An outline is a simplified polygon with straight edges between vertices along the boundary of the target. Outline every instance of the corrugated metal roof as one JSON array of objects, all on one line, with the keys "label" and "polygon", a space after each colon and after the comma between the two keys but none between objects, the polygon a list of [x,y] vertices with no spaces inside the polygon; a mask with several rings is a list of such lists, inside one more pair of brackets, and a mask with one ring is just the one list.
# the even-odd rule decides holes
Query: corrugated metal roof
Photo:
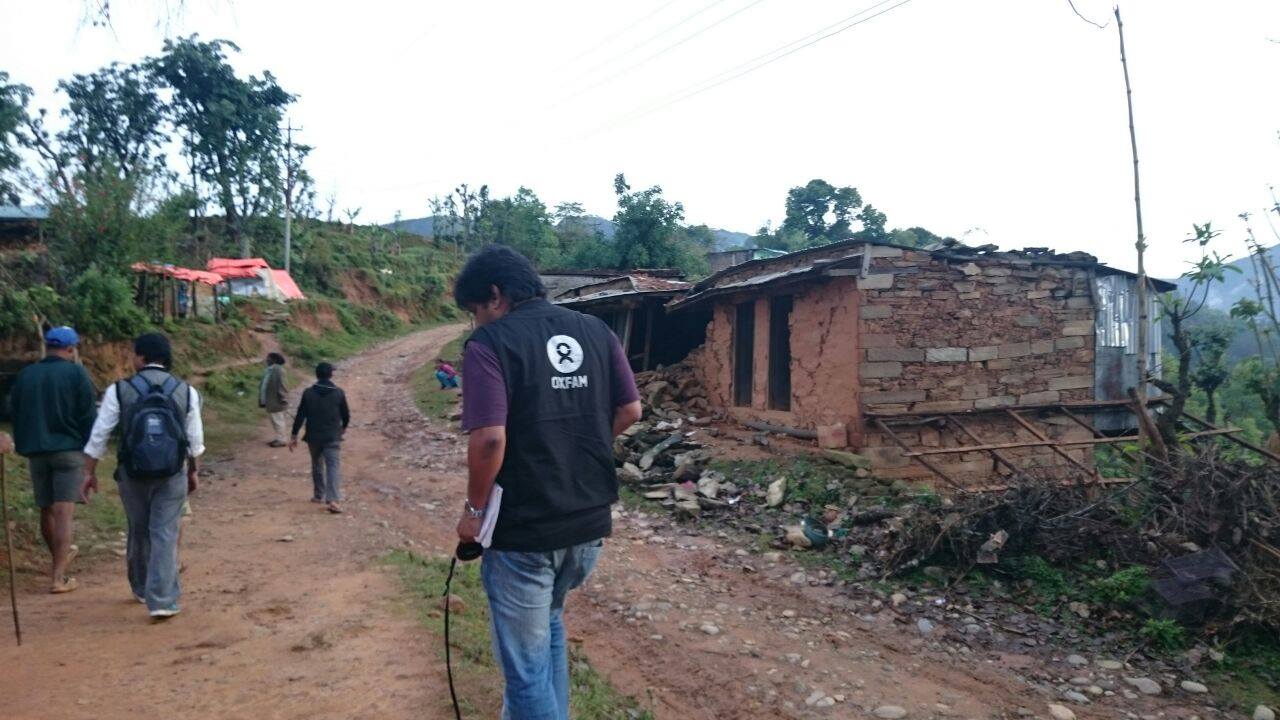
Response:
[{"label": "corrugated metal roof", "polygon": [[49,209],[44,206],[26,206],[0,205],[0,220],[47,220],[49,217]]}]

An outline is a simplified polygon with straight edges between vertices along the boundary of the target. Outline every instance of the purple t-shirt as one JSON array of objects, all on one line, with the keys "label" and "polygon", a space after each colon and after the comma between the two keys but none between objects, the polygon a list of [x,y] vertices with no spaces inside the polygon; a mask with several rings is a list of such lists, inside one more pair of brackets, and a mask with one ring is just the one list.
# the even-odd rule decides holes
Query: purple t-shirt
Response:
[{"label": "purple t-shirt", "polygon": [[[467,342],[462,361],[462,373],[464,380],[461,427],[465,433],[483,427],[506,426],[508,410],[505,381],[499,359],[491,348],[479,342]],[[619,407],[639,400],[639,393],[627,358],[616,336],[611,336],[611,390],[614,407]]]}]

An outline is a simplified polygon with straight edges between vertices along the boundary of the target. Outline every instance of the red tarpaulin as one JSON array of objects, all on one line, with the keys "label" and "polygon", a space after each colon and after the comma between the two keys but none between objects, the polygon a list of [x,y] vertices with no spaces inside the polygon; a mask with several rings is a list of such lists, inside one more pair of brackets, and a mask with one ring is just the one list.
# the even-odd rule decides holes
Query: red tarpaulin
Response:
[{"label": "red tarpaulin", "polygon": [[243,259],[229,258],[211,258],[206,265],[208,270],[219,274],[228,279],[239,278],[255,278],[260,277],[258,271],[264,269],[270,269],[268,264],[263,258],[247,258]]},{"label": "red tarpaulin", "polygon": [[217,285],[225,280],[224,276],[219,273],[180,267],[171,265],[159,265],[139,262],[133,264],[130,268],[136,272],[167,275],[183,281],[193,281],[213,286]]},{"label": "red tarpaulin", "polygon": [[271,271],[276,285],[283,294],[289,299],[305,299],[304,295],[299,288],[288,272],[284,270],[273,269]]}]

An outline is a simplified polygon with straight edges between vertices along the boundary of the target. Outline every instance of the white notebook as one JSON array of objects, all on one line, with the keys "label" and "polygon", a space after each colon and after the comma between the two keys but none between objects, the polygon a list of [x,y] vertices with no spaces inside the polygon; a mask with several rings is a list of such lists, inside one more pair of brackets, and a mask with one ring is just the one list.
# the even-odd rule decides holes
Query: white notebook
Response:
[{"label": "white notebook", "polygon": [[501,486],[496,483],[492,487],[486,507],[478,539],[483,548],[490,548],[500,508],[503,491]]}]

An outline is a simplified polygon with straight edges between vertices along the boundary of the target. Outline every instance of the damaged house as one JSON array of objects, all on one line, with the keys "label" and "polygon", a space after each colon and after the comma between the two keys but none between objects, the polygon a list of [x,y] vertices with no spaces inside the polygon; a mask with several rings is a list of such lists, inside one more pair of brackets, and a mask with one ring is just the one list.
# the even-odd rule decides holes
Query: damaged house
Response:
[{"label": "damaged house", "polygon": [[[849,448],[870,461],[877,477],[922,480],[967,488],[988,486],[1004,477],[1065,470],[1093,474],[1093,448],[1130,432],[1135,418],[1126,410],[1128,390],[1136,383],[1136,276],[1101,264],[1085,253],[1058,254],[1044,249],[1007,252],[957,245],[926,249],[847,241],[729,267],[700,282],[666,306],[672,318],[691,312],[708,319],[704,344],[687,359],[701,377],[711,406],[740,421],[816,439],[823,448]],[[1161,348],[1155,294],[1174,290],[1170,283],[1150,279],[1150,366],[1158,372]]]},{"label": "damaged house", "polygon": [[668,314],[664,306],[674,298],[684,295],[691,286],[688,282],[668,277],[658,277],[646,271],[636,271],[630,274],[601,279],[562,292],[552,298],[555,303],[602,318],[620,339],[634,371],[641,372],[680,361],[704,341],[704,335],[710,316],[709,309],[680,314]]}]

